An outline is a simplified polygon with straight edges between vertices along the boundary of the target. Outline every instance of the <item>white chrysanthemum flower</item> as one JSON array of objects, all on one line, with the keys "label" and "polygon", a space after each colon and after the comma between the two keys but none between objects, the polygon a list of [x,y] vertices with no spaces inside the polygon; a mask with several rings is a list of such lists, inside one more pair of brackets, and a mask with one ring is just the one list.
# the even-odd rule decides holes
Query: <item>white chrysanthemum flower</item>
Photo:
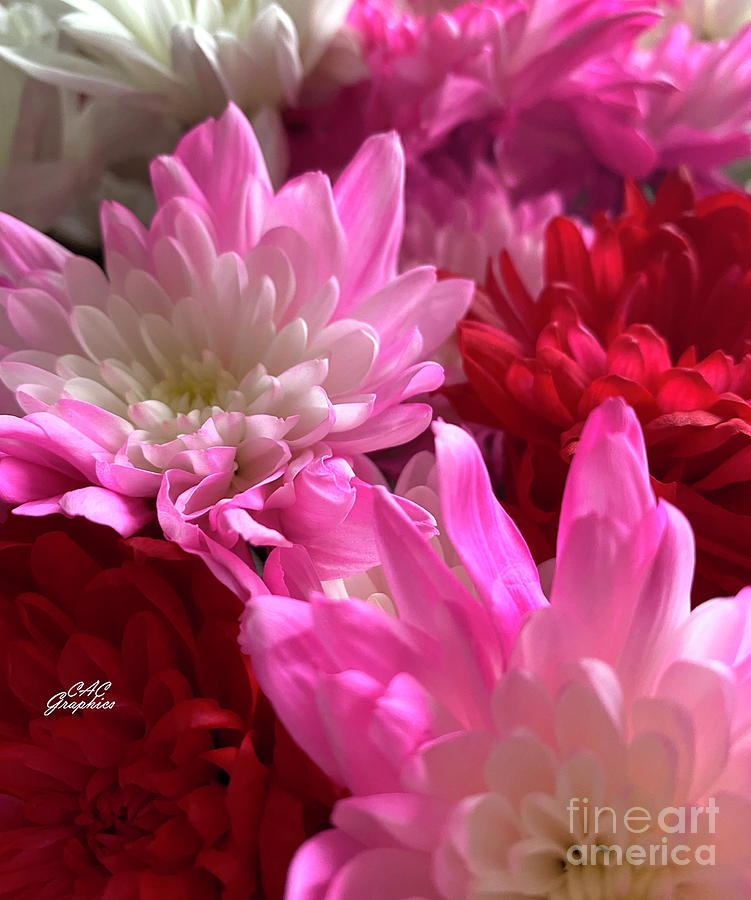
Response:
[{"label": "white chrysanthemum flower", "polygon": [[[0,47],[11,47],[22,48],[27,45],[41,46],[56,34],[54,25],[35,4],[28,2],[16,2],[8,4],[0,0]],[[5,167],[10,160],[25,88],[28,80],[25,74],[7,63],[0,61],[0,167]]]},{"label": "white chrysanthemum flower", "polygon": [[[42,228],[47,228],[57,215],[72,187],[71,169],[60,163],[62,142],[61,97],[58,89],[31,79],[26,74],[0,58],[0,209],[10,212]],[[54,23],[36,4],[29,2],[6,2],[0,0],[0,49],[45,46],[58,40]]]},{"label": "white chrysanthemum flower", "polygon": [[[102,197],[121,200],[147,218],[154,211],[144,174],[148,159],[173,147],[181,131],[176,123],[153,111],[119,106],[104,99],[87,99],[74,92],[39,81],[0,57],[0,208],[43,230],[53,230],[65,240],[80,245],[98,244],[97,208]],[[37,2],[0,2],[0,49],[13,55],[34,47],[54,51],[59,38],[58,28]],[[134,155],[140,162],[133,166]]]},{"label": "white chrysanthemum flower", "polygon": [[132,100],[174,115],[184,123],[193,123],[221,111],[232,100],[249,115],[295,101],[303,77],[315,66],[345,19],[352,0],[138,0],[39,0],[38,6],[56,20],[62,39],[58,48],[39,43],[4,51],[3,55],[34,77],[94,96],[127,94]]}]

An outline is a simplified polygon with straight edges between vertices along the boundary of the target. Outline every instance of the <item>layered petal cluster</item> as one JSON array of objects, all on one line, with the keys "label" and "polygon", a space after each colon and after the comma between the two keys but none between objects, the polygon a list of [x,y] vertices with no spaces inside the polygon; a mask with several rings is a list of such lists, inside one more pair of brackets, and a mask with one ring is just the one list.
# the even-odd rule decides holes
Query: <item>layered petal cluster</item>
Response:
[{"label": "layered petal cluster", "polygon": [[118,0],[45,0],[37,5],[50,16],[63,39],[58,47],[35,42],[5,50],[4,57],[35,78],[91,96],[126,97],[129,103],[143,104],[191,124],[221,112],[230,100],[250,115],[294,101],[304,75],[314,67],[346,17],[351,0],[313,0],[304,4],[290,0],[259,3],[254,0],[211,0],[202,3],[185,0],[148,0],[137,4]]},{"label": "layered petal cluster", "polygon": [[640,2],[554,2],[539,0],[511,3],[506,0],[459,4],[447,11],[419,8],[405,12],[401,4],[362,0],[354,5],[348,20],[362,36],[365,58],[373,74],[367,113],[400,131],[410,159],[442,146],[457,128],[490,118],[493,126],[484,136],[470,129],[464,151],[474,143],[496,136],[524,109],[529,109],[544,98],[564,98],[570,77],[588,62],[629,42],[656,19]]},{"label": "layered petal cluster", "polygon": [[[372,469],[361,454],[408,441],[425,429],[433,412],[428,404],[402,402],[441,385],[442,367],[426,359],[446,339],[469,305],[473,283],[450,278],[438,281],[434,269],[422,266],[396,277],[396,263],[403,227],[403,158],[396,136],[376,136],[366,143],[333,187],[322,173],[303,174],[274,194],[252,128],[234,106],[219,121],[210,120],[184,137],[174,156],[156,159],[152,171],[158,210],[149,230],[119,206],[103,207],[106,273],[89,260],[73,256],[14,220],[3,219],[0,261],[4,274],[2,340],[8,350],[0,374],[26,415],[3,417],[0,423],[0,495],[23,515],[61,511],[111,525],[126,536],[157,514],[165,535],[204,557],[238,591],[253,590],[257,582],[247,545],[307,545],[323,572],[360,571],[377,560],[370,522]],[[430,532],[428,515],[404,502]]]},{"label": "layered petal cluster", "polygon": [[293,168],[299,169],[310,160],[325,169],[336,170],[368,132],[393,127],[401,134],[409,159],[441,178],[447,168],[459,168],[465,180],[464,193],[470,194],[476,164],[489,164],[512,206],[556,191],[562,195],[568,212],[589,215],[602,208],[617,209],[625,177],[652,183],[677,164],[691,165],[699,182],[715,189],[727,182],[722,167],[748,155],[751,114],[751,30],[744,28],[710,41],[695,36],[685,22],[657,28],[659,3],[492,2],[460,4],[440,11],[433,5],[360,2],[352,7],[350,22],[360,36],[370,73],[368,80],[345,89],[327,104],[291,117]]},{"label": "layered petal cluster", "polygon": [[459,324],[459,341],[470,388],[452,387],[453,402],[465,416],[506,430],[506,500],[540,561],[551,557],[567,468],[586,416],[607,396],[621,395],[634,407],[643,427],[654,488],[686,513],[697,537],[698,555],[695,601],[739,590],[751,577],[751,519],[749,515],[751,415],[751,362],[748,323],[751,246],[751,200],[743,194],[714,195],[697,204],[687,179],[679,175],[667,179],[651,205],[631,187],[621,216],[597,219],[589,249],[576,225],[567,219],[554,220],[547,233],[546,285],[536,298],[525,291],[507,256],[500,261],[501,278],[492,277],[475,308],[475,320]]},{"label": "layered petal cluster", "polygon": [[[639,41],[587,66],[574,78],[578,86],[562,104],[546,100],[523,113],[503,146],[500,161],[512,196],[517,202],[556,188],[563,193],[570,211],[590,215],[602,209],[616,209],[622,195],[624,177],[656,186],[667,171],[679,165],[689,165],[702,192],[714,192],[729,183],[722,167],[746,157],[749,151],[749,124],[751,120],[751,29],[745,27],[726,39],[707,42],[696,39],[683,22],[666,31],[659,40],[652,30],[646,33],[657,42],[644,47]],[[584,87],[596,83],[596,97],[588,95]]]},{"label": "layered petal cluster", "polygon": [[721,167],[749,153],[748,133],[751,122],[751,27],[731,31],[729,37],[712,41],[696,41],[687,25],[676,25],[653,50],[635,49],[629,63],[641,76],[659,86],[662,81],[670,88],[661,97],[659,90],[643,94],[644,116],[643,131],[658,154],[654,168],[664,172],[679,165],[688,165],[698,178],[712,176]]},{"label": "layered petal cluster", "polygon": [[[467,434],[449,425],[438,438],[441,485],[483,511],[465,565],[475,561],[492,593],[474,597],[439,566],[419,534],[386,495],[380,495],[377,516],[384,567],[396,599],[396,617],[356,599],[331,601],[313,593],[308,603],[279,596],[255,598],[246,612],[242,639],[254,655],[260,680],[296,740],[352,793],[334,806],[333,827],[305,844],[292,863],[286,898],[425,900],[553,898],[557,900],[635,900],[648,897],[746,898],[751,884],[751,858],[746,839],[751,820],[751,791],[747,770],[750,734],[748,704],[751,622],[748,592],[689,611],[694,542],[684,516],[651,492],[641,427],[622,399],[611,399],[593,414],[583,434],[567,487],[550,605],[527,613],[520,627],[511,611],[540,593],[526,549],[478,476],[479,454]],[[623,853],[622,865],[591,861],[596,848]],[[448,523],[461,508],[448,501]]]},{"label": "layered petal cluster", "polygon": [[430,172],[424,164],[410,168],[406,197],[406,222],[400,262],[403,268],[416,264],[432,263],[441,269],[482,282],[486,277],[488,263],[505,250],[514,258],[519,274],[528,290],[534,293],[543,286],[544,231],[549,221],[562,212],[560,198],[554,193],[517,206],[510,204],[508,193],[489,165],[480,162],[476,166],[469,181],[454,166],[445,166],[440,174]]},{"label": "layered petal cluster", "polygon": [[[429,539],[430,552],[423,556],[441,573],[447,573],[453,584],[460,583],[470,594],[487,599],[496,595],[497,565],[502,567],[506,552],[503,541],[517,547],[519,559],[525,560],[519,574],[529,584],[527,597],[518,596],[504,613],[509,629],[513,630],[513,622],[529,610],[545,605],[544,595],[534,587],[539,581],[531,557],[521,548],[521,539],[515,527],[504,521],[501,538],[495,539],[499,521],[490,478],[483,455],[493,457],[493,447],[486,447],[484,455],[470,454],[474,480],[464,492],[451,483],[453,460],[463,443],[457,427],[438,420],[433,426],[435,452],[421,450],[414,453],[400,471],[393,490],[393,497],[405,499],[428,511],[436,522],[438,533]],[[396,615],[400,615],[399,593],[393,591],[388,572],[381,563],[367,570],[336,578],[321,580],[303,547],[290,548],[276,548],[270,554],[264,566],[264,583],[271,592],[305,600],[314,592],[333,598],[358,597]],[[494,537],[490,543],[482,536],[487,531]]]},{"label": "layered petal cluster", "polygon": [[[130,900],[158,896],[191,900],[247,900],[251,897],[280,897],[288,861],[299,844],[324,824],[337,791],[292,743],[273,716],[236,641],[241,602],[210,575],[204,564],[162,539],[143,537],[121,540],[110,528],[51,516],[40,519],[10,518],[0,528],[0,897],[16,900]],[[59,703],[92,705],[73,713]]]},{"label": "layered petal cluster", "polygon": [[[458,271],[483,272],[489,256],[480,257],[508,240],[511,222],[518,232],[511,244],[537,243],[537,213],[515,209],[522,199],[533,199],[546,206],[546,193],[565,190],[573,197],[582,192],[571,184],[574,166],[567,154],[562,167],[559,153],[545,143],[545,127],[535,136],[532,125],[523,128],[527,115],[544,115],[546,109],[567,110],[574,104],[585,113],[593,96],[606,96],[609,78],[620,84],[624,77],[609,70],[602,74],[603,60],[618,51],[626,56],[637,36],[656,21],[656,16],[640,2],[566,2],[489,0],[481,3],[406,3],[358,1],[351,9],[348,23],[359,37],[369,77],[343,89],[325,104],[287,112],[293,172],[314,164],[329,172],[338,171],[366,135],[385,128],[396,128],[404,143],[408,162],[408,241],[406,259],[433,250],[440,265],[446,257],[461,267]],[[530,190],[526,180],[534,172],[539,174],[540,190]],[[622,157],[631,158],[631,148],[621,138],[619,145]],[[537,145],[544,145],[549,158],[540,160]],[[570,148],[571,138],[565,135],[562,146]],[[529,269],[536,268],[532,250]],[[551,177],[557,167],[560,178]]]}]

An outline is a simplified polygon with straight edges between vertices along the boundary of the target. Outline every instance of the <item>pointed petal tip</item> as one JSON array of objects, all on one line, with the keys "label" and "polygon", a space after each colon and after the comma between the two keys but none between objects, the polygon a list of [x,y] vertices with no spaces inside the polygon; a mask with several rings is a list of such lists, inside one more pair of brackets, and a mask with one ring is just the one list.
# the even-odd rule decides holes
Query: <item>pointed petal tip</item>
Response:
[{"label": "pointed petal tip", "polygon": [[0,212],[0,283],[6,278],[12,285],[29,272],[38,269],[61,270],[66,259],[70,257],[71,253],[55,241],[22,221],[7,213]]},{"label": "pointed petal tip", "polygon": [[591,513],[618,517],[629,528],[634,527],[648,511],[655,508],[655,496],[651,486],[645,443],[641,426],[634,410],[619,396],[607,399],[589,415],[581,434],[566,482],[563,498],[559,531],[559,549],[571,522]]},{"label": "pointed petal tip", "polygon": [[397,131],[393,129],[388,131],[375,133],[366,138],[358,152],[362,152],[366,148],[382,153],[392,155],[396,161],[403,164],[405,155],[402,141]]},{"label": "pointed petal tip", "polygon": [[626,431],[630,426],[630,422],[638,423],[635,412],[622,396],[613,396],[605,399],[592,413],[589,418],[590,421],[602,419],[610,424],[611,430]]}]

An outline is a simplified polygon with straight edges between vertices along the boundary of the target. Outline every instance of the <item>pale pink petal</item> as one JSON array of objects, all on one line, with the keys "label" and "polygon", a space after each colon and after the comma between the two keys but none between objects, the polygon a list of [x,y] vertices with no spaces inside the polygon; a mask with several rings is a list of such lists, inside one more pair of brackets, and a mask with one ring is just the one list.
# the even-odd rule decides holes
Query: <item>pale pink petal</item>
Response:
[{"label": "pale pink petal", "polygon": [[360,844],[340,831],[331,829],[323,832],[308,841],[298,850],[291,863],[288,871],[285,897],[289,900],[327,900],[329,883],[346,863],[364,848]]},{"label": "pale pink petal", "polygon": [[440,900],[440,896],[434,885],[430,872],[429,857],[423,854],[402,849],[385,848],[365,851],[357,855],[342,868],[332,881],[330,888],[325,896],[327,900],[380,900],[387,897],[391,900]]},{"label": "pale pink petal", "polygon": [[161,203],[173,196],[186,196],[180,192],[185,188],[190,196],[195,183],[205,199],[207,210],[215,214],[219,250],[232,249],[244,254],[258,241],[264,214],[273,194],[263,156],[247,117],[232,103],[217,121],[209,119],[182,139],[173,156],[190,176],[188,181],[174,163],[155,162],[152,172],[157,200]]},{"label": "pale pink petal", "polygon": [[[401,143],[394,132],[387,135],[375,135],[366,141],[336,182],[334,196],[339,217],[347,237],[348,250],[352,260],[346,280],[342,286],[341,311],[350,310],[360,301],[373,293],[396,275],[396,264],[404,226],[404,158]],[[375,198],[377,202],[364,204],[363,197]]]},{"label": "pale pink petal", "polygon": [[132,535],[153,519],[153,511],[142,499],[125,497],[100,487],[91,486],[70,491],[60,499],[60,510],[70,516],[82,516],[90,521],[109,526],[125,537]]},{"label": "pale pink petal", "polygon": [[269,230],[294,222],[298,233],[303,236],[313,251],[318,264],[318,283],[323,283],[331,276],[336,276],[340,281],[346,269],[345,260],[351,262],[347,257],[346,234],[338,217],[329,180],[322,173],[307,173],[287,183],[277,194],[270,204],[264,219],[264,229]]},{"label": "pale pink petal", "polygon": [[[434,426],[442,509],[447,532],[481,597],[488,606],[492,605],[494,583],[499,579],[509,592],[519,617],[530,610],[547,605],[540,587],[537,569],[526,545],[517,528],[495,498],[484,461],[476,444],[469,434],[457,426],[436,422]],[[513,615],[513,609],[504,610],[505,615]]]},{"label": "pale pink petal", "polygon": [[352,837],[369,846],[396,842],[412,849],[429,851],[438,845],[450,804],[438,798],[413,793],[376,794],[368,797],[348,797],[336,804],[332,817],[332,823]]},{"label": "pale pink petal", "polygon": [[695,743],[694,771],[690,790],[692,796],[704,796],[711,788],[727,764],[732,737],[731,726],[735,698],[733,680],[729,672],[711,662],[676,661],[663,675],[656,692],[658,696],[672,701],[690,713],[694,733],[701,736]]},{"label": "pale pink petal", "polygon": [[29,288],[14,291],[7,294],[6,309],[11,324],[25,345],[40,351],[46,351],[59,355],[75,352],[78,348],[70,327],[68,310],[62,308],[55,298],[42,291]]},{"label": "pale pink petal", "polygon": [[[406,443],[421,434],[429,424],[432,418],[433,410],[429,405],[421,403],[406,403],[399,406],[388,408],[378,415],[371,418],[363,424],[354,428],[345,435],[331,440],[331,446],[338,453],[357,453],[372,452],[379,449]],[[438,366],[440,373],[439,377],[430,379],[429,384],[438,387],[442,380],[442,371]]]},{"label": "pale pink petal", "polygon": [[27,274],[39,270],[61,271],[65,262],[70,256],[69,252],[54,241],[22,222],[0,211],[0,286],[5,285],[15,286],[20,285]]}]

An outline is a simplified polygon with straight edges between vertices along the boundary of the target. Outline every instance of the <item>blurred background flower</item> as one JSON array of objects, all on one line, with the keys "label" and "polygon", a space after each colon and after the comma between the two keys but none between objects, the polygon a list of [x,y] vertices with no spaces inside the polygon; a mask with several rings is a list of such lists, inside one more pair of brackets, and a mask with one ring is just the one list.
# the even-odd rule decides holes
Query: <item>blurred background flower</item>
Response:
[{"label": "blurred background flower", "polygon": [[654,39],[678,22],[687,24],[696,38],[706,41],[728,38],[751,21],[751,3],[747,0],[662,0],[660,8],[664,15],[660,25],[654,29]]},{"label": "blurred background flower", "polygon": [[[535,245],[539,220],[528,205],[557,203],[563,212],[588,220],[599,209],[617,210],[627,177],[655,188],[667,171],[679,165],[690,166],[698,190],[705,194],[728,184],[727,167],[745,160],[751,146],[748,135],[751,113],[751,35],[740,14],[728,18],[720,31],[694,33],[671,4],[546,2],[404,3],[355,0],[347,23],[359,41],[368,76],[341,88],[323,103],[308,103],[284,112],[290,144],[292,172],[314,167],[338,172],[367,134],[387,128],[396,128],[405,146],[407,161],[407,227],[404,259],[434,252],[437,265],[453,264],[476,277],[496,249],[515,249],[525,243]],[[668,5],[672,12],[667,23],[660,19]]]},{"label": "blurred background flower", "polygon": [[316,97],[362,73],[358,53],[348,32],[340,29],[351,0],[257,3],[253,0],[149,3],[3,0],[0,4],[0,55],[3,72],[0,101],[5,112],[0,129],[0,178],[6,177],[0,189],[0,208],[46,230],[54,229],[69,245],[96,248],[101,241],[97,221],[98,202],[104,198],[123,202],[147,222],[153,213],[147,182],[147,164],[155,155],[172,151],[184,130],[211,115],[220,115],[229,102],[236,102],[253,122],[276,184],[284,180],[287,166],[286,138],[278,117],[278,108],[297,101],[304,79],[312,74],[308,88]]},{"label": "blurred background flower", "polygon": [[314,0],[305,4],[288,0],[259,3],[254,0],[206,0],[196,3],[180,0],[148,0],[136,4],[114,0],[43,0],[35,5],[47,15],[64,39],[62,46],[28,42],[6,51],[6,56],[34,77],[92,96],[122,97],[176,117],[188,126],[220,113],[232,101],[251,117],[262,110],[295,101],[304,75],[314,69],[345,19],[351,0]]},{"label": "blurred background flower", "polygon": [[[497,196],[503,219],[528,227],[529,213],[515,211],[520,204],[542,202],[553,193],[565,213],[588,217],[600,208],[617,209],[626,177],[655,187],[668,169],[689,164],[700,192],[716,190],[731,177],[746,181],[751,117],[751,40],[746,2],[606,0],[585,4],[570,0],[486,0],[477,3],[352,0],[254,3],[249,0],[129,4],[113,0],[46,0],[36,3],[2,0],[5,19],[23,23],[5,27],[0,56],[16,72],[9,81],[33,83],[20,109],[37,137],[33,154],[28,137],[18,159],[56,164],[56,170],[29,169],[26,179],[8,176],[2,207],[43,228],[55,227],[65,242],[95,248],[100,241],[94,208],[102,197],[123,201],[145,221],[151,214],[145,175],[148,158],[172,151],[181,132],[234,102],[253,123],[275,186],[289,175],[320,168],[335,177],[367,137],[382,130],[397,129],[407,151],[408,237],[426,229],[425,210],[435,207],[435,196],[456,194],[436,224],[440,233],[453,221],[465,225],[455,258],[477,269],[484,246],[507,241],[497,219],[485,213],[488,188]],[[38,185],[55,182],[56,201],[44,205]],[[11,145],[15,131],[9,115],[0,145]],[[438,234],[435,264],[446,254],[447,241]]]},{"label": "blurred background flower", "polygon": [[[0,60],[0,207],[44,230],[51,227],[69,204],[78,173],[75,166],[62,160],[62,126],[63,113],[60,93],[54,88],[31,79],[4,60]],[[55,25],[34,2],[13,2],[8,5],[0,4],[0,47],[43,46],[57,40]]]}]

